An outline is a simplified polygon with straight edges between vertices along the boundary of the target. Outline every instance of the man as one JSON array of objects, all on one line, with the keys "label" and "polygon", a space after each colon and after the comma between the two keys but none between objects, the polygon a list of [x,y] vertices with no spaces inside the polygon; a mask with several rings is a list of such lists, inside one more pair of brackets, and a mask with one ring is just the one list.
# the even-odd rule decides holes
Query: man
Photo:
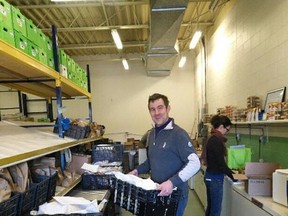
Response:
[{"label": "man", "polygon": [[164,95],[156,93],[148,98],[148,108],[152,119],[154,123],[154,127],[151,130],[148,140],[148,157],[146,161],[140,165],[130,173],[136,175],[146,173],[151,170],[151,179],[159,184],[160,196],[168,196],[173,192],[173,188],[176,187],[182,191],[182,196],[178,203],[177,216],[182,216],[186,207],[188,199],[188,185],[187,180],[197,173],[200,168],[200,162],[198,157],[195,152],[190,138],[186,131],[175,124],[173,119],[169,117],[170,107],[168,98]]}]

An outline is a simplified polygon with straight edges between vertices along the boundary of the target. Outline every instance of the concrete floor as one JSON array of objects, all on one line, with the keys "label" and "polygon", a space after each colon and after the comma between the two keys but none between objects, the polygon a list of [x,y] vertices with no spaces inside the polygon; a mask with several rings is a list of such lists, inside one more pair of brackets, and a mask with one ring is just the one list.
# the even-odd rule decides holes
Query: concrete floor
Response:
[{"label": "concrete floor", "polygon": [[[189,197],[187,206],[185,210],[184,216],[204,216],[205,214],[204,209],[199,199],[194,190],[189,189]],[[122,216],[132,216],[133,214],[123,209],[122,210]]]}]

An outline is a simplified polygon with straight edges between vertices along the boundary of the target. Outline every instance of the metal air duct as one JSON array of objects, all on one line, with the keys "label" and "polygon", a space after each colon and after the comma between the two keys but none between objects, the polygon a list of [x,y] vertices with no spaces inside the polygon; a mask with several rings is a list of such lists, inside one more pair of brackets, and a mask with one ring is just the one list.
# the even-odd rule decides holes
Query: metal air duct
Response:
[{"label": "metal air duct", "polygon": [[173,0],[151,0],[151,27],[150,44],[145,58],[147,73],[148,76],[165,76],[169,75],[172,69],[176,59],[178,53],[175,47],[180,26],[183,18],[184,12],[188,4],[189,0],[181,0],[177,1]]}]

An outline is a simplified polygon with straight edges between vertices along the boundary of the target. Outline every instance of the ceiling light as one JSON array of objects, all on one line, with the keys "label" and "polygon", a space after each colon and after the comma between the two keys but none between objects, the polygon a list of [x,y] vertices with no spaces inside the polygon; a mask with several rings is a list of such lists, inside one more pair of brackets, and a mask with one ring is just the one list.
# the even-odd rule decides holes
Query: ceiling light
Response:
[{"label": "ceiling light", "polygon": [[194,49],[196,46],[198,42],[202,35],[202,32],[200,31],[196,31],[195,34],[194,34],[189,46],[189,49]]},{"label": "ceiling light", "polygon": [[211,1],[211,2],[209,6],[209,10],[213,12],[214,12],[219,3],[219,0],[215,0]]},{"label": "ceiling light", "polygon": [[182,56],[179,62],[178,67],[181,68],[185,65],[186,61],[186,56]]},{"label": "ceiling light", "polygon": [[122,63],[125,70],[129,70],[129,66],[127,61],[124,57],[124,59],[122,59]]},{"label": "ceiling light", "polygon": [[123,47],[120,37],[117,30],[116,29],[112,29],[111,32],[113,39],[116,45],[117,49],[122,49]]}]

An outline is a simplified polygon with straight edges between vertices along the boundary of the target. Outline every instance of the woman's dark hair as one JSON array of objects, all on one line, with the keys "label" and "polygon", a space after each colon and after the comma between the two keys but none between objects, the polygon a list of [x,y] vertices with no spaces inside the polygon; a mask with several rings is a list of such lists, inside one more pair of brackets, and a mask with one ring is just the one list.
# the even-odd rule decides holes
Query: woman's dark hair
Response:
[{"label": "woman's dark hair", "polygon": [[231,125],[232,125],[232,123],[228,117],[223,115],[214,115],[211,119],[211,126],[212,124],[213,128],[217,128],[221,125],[223,125],[225,128]]}]

